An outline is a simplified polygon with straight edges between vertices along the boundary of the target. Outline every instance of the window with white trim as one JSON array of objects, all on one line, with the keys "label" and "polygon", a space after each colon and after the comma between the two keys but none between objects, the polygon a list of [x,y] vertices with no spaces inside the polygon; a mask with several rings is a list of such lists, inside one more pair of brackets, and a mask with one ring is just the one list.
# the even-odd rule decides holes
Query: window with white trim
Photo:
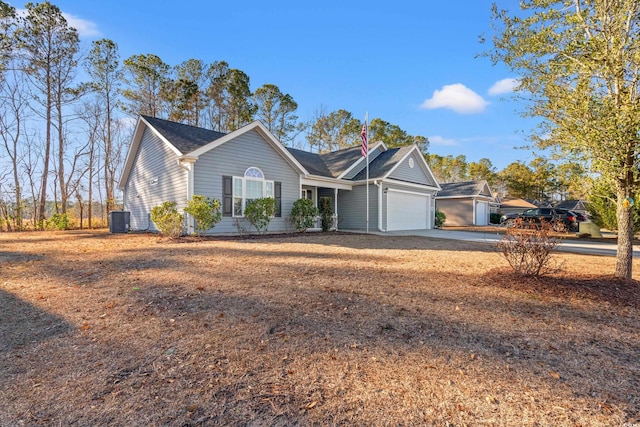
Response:
[{"label": "window with white trim", "polygon": [[247,203],[260,198],[269,197],[274,197],[274,181],[265,180],[263,172],[258,167],[250,167],[245,172],[243,177],[233,176],[233,217],[242,217]]}]

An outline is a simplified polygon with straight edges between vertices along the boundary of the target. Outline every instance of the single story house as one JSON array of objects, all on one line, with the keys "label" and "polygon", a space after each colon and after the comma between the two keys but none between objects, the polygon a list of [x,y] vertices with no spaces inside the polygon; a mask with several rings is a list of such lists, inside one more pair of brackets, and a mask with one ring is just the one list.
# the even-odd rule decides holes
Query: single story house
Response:
[{"label": "single story house", "polygon": [[[261,197],[274,197],[279,209],[269,226],[269,232],[291,231],[290,214],[293,202],[300,198],[310,198],[317,207],[319,197],[331,197],[336,215],[335,227],[343,229],[379,231],[425,229],[433,228],[435,209],[433,198],[440,187],[416,145],[388,149],[383,143],[370,144],[369,157],[362,157],[360,146],[323,154],[312,153],[285,147],[259,120],[227,134],[147,116],[139,116],[119,183],[124,199],[124,210],[130,212],[130,229],[156,231],[149,215],[152,208],[166,201],[176,201],[179,211],[184,208],[188,199],[197,194],[219,199],[222,205],[222,219],[209,233],[238,233],[246,202]],[[193,230],[193,219],[187,216],[186,225],[189,232]]]},{"label": "single story house", "polygon": [[525,200],[521,198],[504,198],[501,203],[498,213],[504,215],[514,213],[520,213],[528,209],[537,208],[538,206]]},{"label": "single story house", "polygon": [[470,225],[481,226],[490,224],[490,205],[494,197],[492,192],[486,180],[476,180],[470,181],[441,184],[441,189],[436,196],[436,209],[444,213],[446,217],[445,225],[462,226],[466,226]]}]

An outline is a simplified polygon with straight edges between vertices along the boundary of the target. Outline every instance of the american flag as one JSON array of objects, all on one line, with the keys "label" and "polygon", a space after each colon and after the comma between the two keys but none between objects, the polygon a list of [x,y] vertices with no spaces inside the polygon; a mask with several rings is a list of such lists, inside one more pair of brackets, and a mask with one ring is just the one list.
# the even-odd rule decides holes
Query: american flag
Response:
[{"label": "american flag", "polygon": [[361,133],[362,145],[361,150],[363,158],[364,157],[366,157],[368,152],[367,130],[367,125],[365,121]]}]

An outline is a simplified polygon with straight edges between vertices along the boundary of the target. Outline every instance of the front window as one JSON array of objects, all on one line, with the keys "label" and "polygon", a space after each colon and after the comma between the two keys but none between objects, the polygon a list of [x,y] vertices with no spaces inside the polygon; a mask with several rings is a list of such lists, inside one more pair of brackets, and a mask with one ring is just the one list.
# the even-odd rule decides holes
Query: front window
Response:
[{"label": "front window", "polygon": [[247,203],[254,200],[265,197],[274,197],[274,182],[265,180],[263,172],[259,168],[253,167],[249,167],[245,172],[243,177],[233,177],[233,217],[242,217]]}]

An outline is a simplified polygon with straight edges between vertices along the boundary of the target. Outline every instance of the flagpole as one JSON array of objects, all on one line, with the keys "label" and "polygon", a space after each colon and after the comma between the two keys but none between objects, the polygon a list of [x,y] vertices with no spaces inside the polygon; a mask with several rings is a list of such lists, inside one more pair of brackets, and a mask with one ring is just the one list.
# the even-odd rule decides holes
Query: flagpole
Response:
[{"label": "flagpole", "polygon": [[367,143],[366,158],[366,233],[369,234],[369,149],[368,126],[368,113],[367,111],[365,116],[366,136]]}]

